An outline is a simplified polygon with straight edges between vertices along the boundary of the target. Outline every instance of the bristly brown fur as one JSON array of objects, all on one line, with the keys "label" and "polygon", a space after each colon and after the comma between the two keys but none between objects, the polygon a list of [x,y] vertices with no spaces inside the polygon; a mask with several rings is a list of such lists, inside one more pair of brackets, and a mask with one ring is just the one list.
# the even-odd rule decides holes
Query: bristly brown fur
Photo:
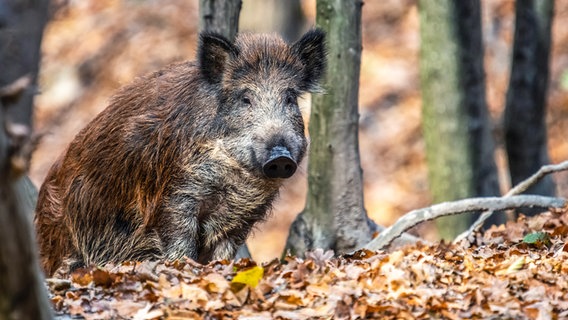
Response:
[{"label": "bristly brown fur", "polygon": [[109,106],[81,131],[50,170],[40,192],[35,219],[42,263],[47,274],[51,275],[66,261],[75,266],[134,260],[189,257],[201,262],[232,257],[248,235],[254,223],[264,218],[278,192],[283,179],[266,177],[260,170],[270,148],[284,145],[297,163],[304,157],[307,143],[302,119],[296,100],[298,94],[315,89],[324,69],[325,54],[323,32],[313,29],[291,47],[274,35],[240,35],[233,44],[219,35],[203,34],[200,39],[198,61],[179,63],[140,79],[120,91],[112,100]]}]

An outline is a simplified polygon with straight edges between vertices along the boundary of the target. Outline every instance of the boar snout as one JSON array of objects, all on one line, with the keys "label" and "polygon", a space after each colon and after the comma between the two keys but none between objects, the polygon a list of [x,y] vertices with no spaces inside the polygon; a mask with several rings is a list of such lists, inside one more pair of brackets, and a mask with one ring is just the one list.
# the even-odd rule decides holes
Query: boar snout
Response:
[{"label": "boar snout", "polygon": [[295,172],[297,168],[297,163],[292,157],[289,150],[285,147],[281,146],[275,146],[270,150],[270,154],[268,159],[263,165],[263,172],[267,177],[272,178],[288,178],[292,176]]}]

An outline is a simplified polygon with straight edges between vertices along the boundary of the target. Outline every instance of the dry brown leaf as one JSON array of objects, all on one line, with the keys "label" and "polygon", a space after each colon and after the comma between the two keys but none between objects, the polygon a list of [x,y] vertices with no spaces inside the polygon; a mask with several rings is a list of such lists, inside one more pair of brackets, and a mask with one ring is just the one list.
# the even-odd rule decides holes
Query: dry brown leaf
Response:
[{"label": "dry brown leaf", "polygon": [[230,288],[229,282],[225,279],[225,277],[219,274],[213,273],[211,273],[203,277],[203,279],[206,283],[204,284],[204,288],[210,293],[222,293],[226,291]]},{"label": "dry brown leaf", "polygon": [[[228,280],[237,272],[247,270],[257,265],[249,260],[233,263],[225,261],[217,262],[202,266],[190,261],[147,263],[128,263],[100,268],[80,269],[69,275],[69,286],[56,286],[57,281],[49,280],[54,308],[58,315],[73,315],[87,319],[114,318],[133,318],[206,319],[215,318],[238,319],[272,318],[291,319],[406,319],[521,318],[548,319],[557,315],[568,314],[568,253],[561,250],[568,239],[558,234],[551,248],[529,246],[520,242],[513,242],[503,235],[503,244],[479,242],[465,247],[447,244],[410,246],[390,254],[372,256],[367,252],[325,260],[325,267],[311,259],[303,260],[289,256],[283,264],[274,261],[264,266],[264,275],[256,288],[244,286],[239,290],[233,290]],[[547,215],[546,228],[556,228],[568,212],[555,216]],[[527,228],[528,218],[519,221],[513,228]]]},{"label": "dry brown leaf", "polygon": [[164,312],[163,311],[159,309],[151,310],[153,306],[151,304],[147,304],[144,308],[140,309],[133,315],[133,319],[136,320],[148,320],[158,318],[164,316]]},{"label": "dry brown leaf", "polygon": [[523,268],[528,261],[527,260],[524,256],[521,256],[516,259],[512,262],[508,262],[504,264],[510,264],[506,268],[495,271],[495,275],[509,275],[517,272]]},{"label": "dry brown leaf", "polygon": [[204,305],[209,299],[209,296],[207,292],[203,289],[195,285],[191,284],[182,283],[180,284],[181,288],[181,298],[191,300],[189,301],[194,301]]}]

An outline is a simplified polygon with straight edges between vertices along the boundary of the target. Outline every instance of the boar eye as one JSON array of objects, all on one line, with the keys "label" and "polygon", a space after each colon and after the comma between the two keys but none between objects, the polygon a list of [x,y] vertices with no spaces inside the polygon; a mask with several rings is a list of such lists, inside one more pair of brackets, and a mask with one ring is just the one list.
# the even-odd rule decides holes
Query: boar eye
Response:
[{"label": "boar eye", "polygon": [[242,103],[249,106],[251,105],[251,101],[249,97],[243,96],[241,99]]},{"label": "boar eye", "polygon": [[286,103],[289,105],[294,105],[298,104],[296,102],[296,97],[292,95],[288,95],[286,98]]}]

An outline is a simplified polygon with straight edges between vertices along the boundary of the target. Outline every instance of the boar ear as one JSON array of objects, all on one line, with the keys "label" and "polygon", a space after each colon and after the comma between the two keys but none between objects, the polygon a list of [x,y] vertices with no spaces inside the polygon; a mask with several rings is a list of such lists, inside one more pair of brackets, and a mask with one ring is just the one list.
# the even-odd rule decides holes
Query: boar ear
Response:
[{"label": "boar ear", "polygon": [[198,50],[198,60],[200,72],[209,83],[215,84],[221,82],[226,63],[229,57],[234,57],[238,55],[238,51],[237,47],[224,37],[215,33],[202,33],[200,36],[200,40]]},{"label": "boar ear", "polygon": [[325,32],[320,29],[312,29],[305,34],[297,42],[293,44],[291,48],[292,52],[299,56],[304,66],[304,73],[301,86],[301,90],[312,91],[319,91],[319,82],[325,72],[326,64]]}]

